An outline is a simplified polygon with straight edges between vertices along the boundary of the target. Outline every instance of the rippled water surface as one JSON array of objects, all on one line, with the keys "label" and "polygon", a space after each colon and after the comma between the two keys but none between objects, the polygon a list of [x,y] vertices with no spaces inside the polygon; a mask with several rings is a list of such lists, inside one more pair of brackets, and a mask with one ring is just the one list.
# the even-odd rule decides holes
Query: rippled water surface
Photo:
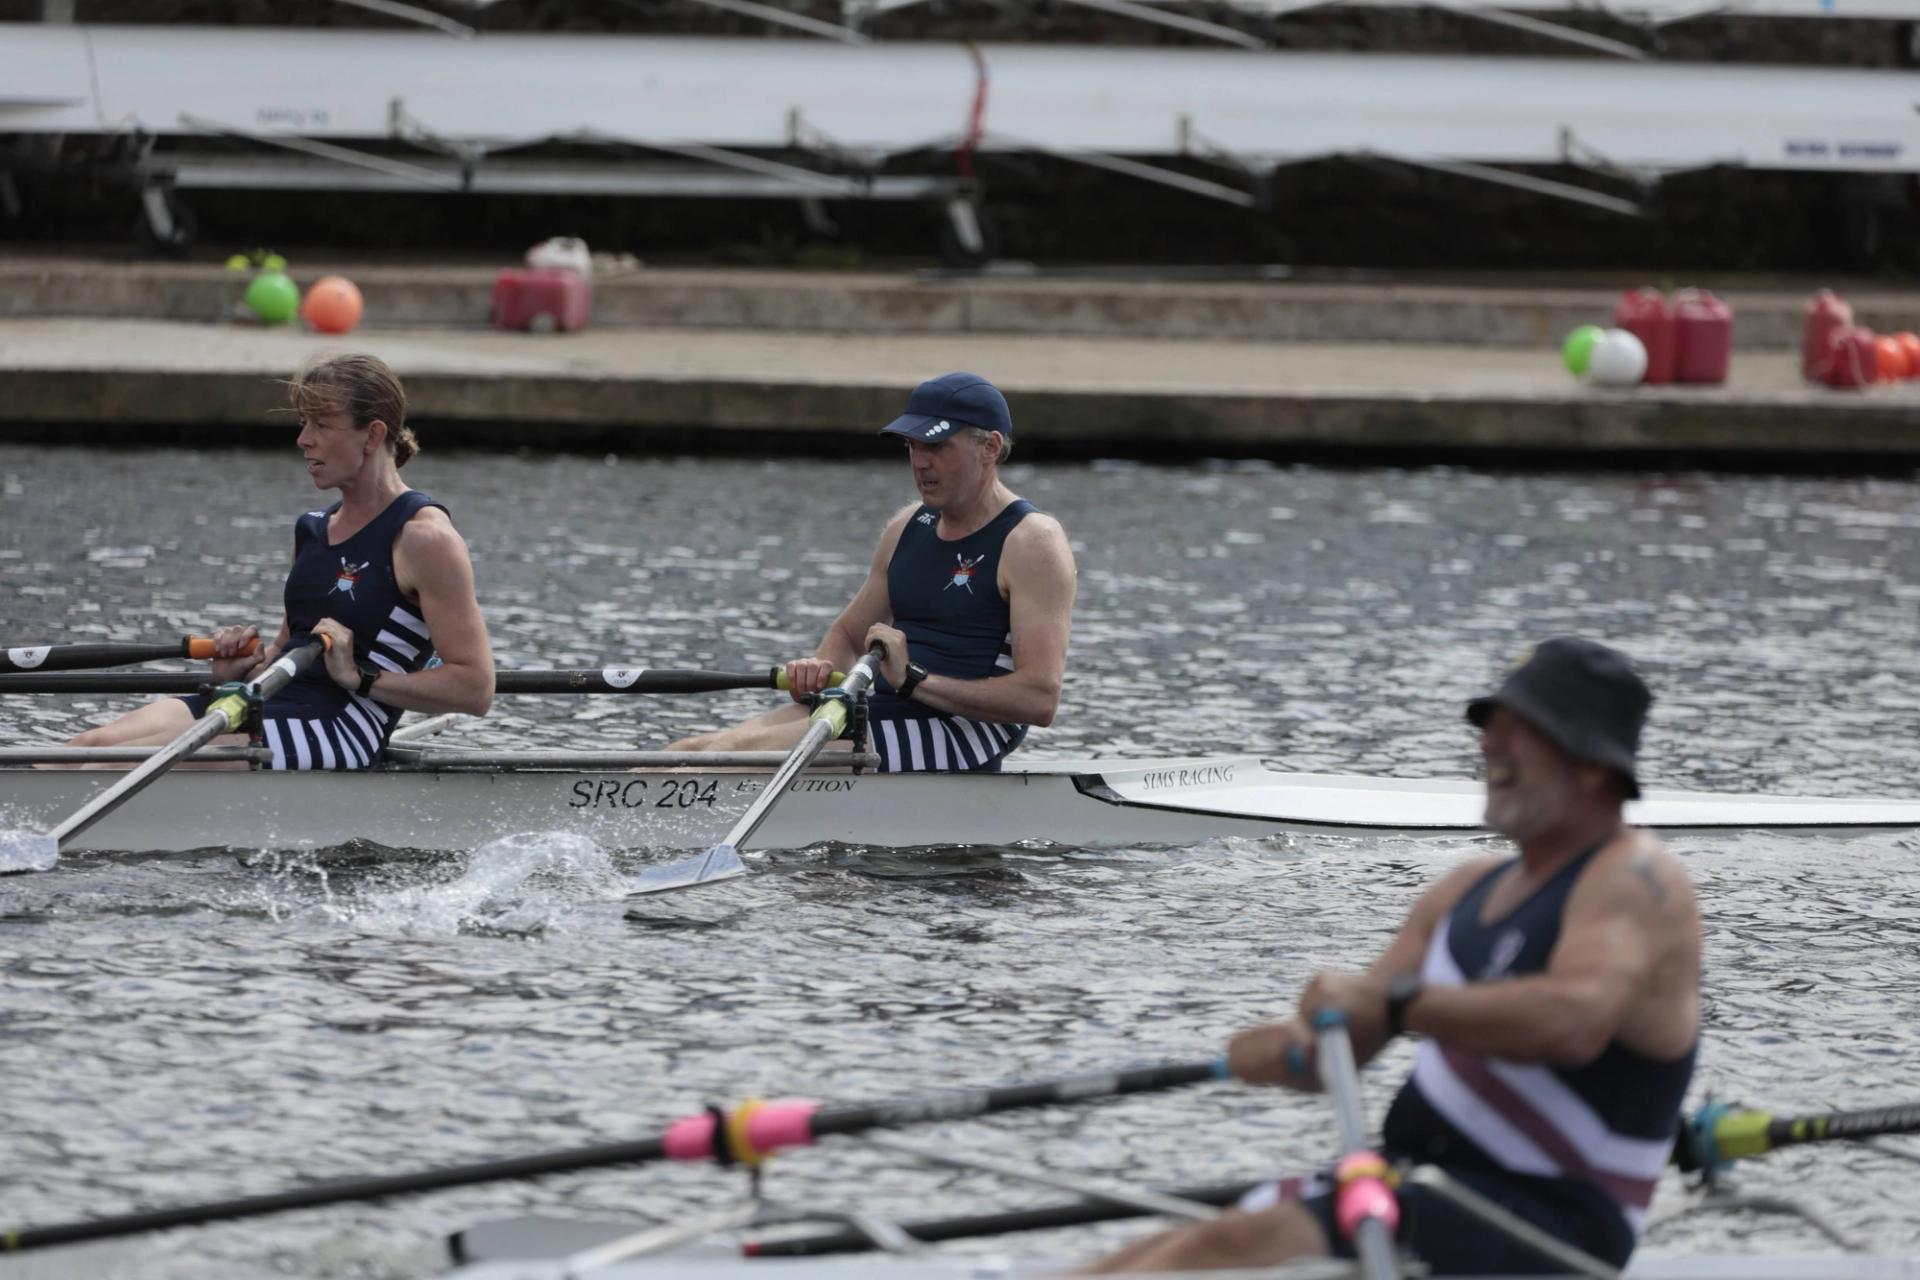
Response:
[{"label": "rippled water surface", "polygon": [[[578,839],[502,831],[499,842],[452,857],[393,858],[354,848],[311,858],[77,856],[49,875],[0,879],[0,1225],[40,1223],[641,1136],[705,1102],[790,1093],[842,1101],[1212,1053],[1232,1030],[1279,1012],[1313,968],[1362,960],[1432,877],[1493,842],[1475,838],[1274,838],[1131,850],[810,850],[759,858],[758,873],[631,922],[619,894],[633,867]],[[1059,723],[1032,736],[1033,754],[1253,752],[1297,769],[1464,776],[1475,758],[1459,709],[1527,641],[1570,630],[1616,641],[1639,658],[1659,696],[1644,765],[1653,784],[1718,790],[1914,795],[1920,784],[1920,484],[1909,481],[1095,465],[1013,469],[1014,486],[1063,518],[1081,560],[1072,667]],[[759,666],[807,649],[864,574],[883,514],[911,497],[903,466],[426,453],[407,477],[447,501],[470,542],[501,665]],[[1883,1105],[1920,1092],[1920,837],[1808,838],[1748,832],[1680,838],[1707,920],[1708,1033],[1695,1093],[1784,1109]],[[292,454],[0,448],[0,640],[133,639],[250,620],[271,628],[296,513],[317,503]],[[48,1256],[32,1274],[183,1277],[423,1275],[445,1231],[524,1210],[663,1217],[738,1195],[738,1177],[707,1167],[607,1170],[196,1228]],[[1331,1143],[1322,1103],[1272,1092],[1218,1087],[940,1129],[941,1140],[1042,1167],[1163,1183],[1220,1181],[1312,1164]],[[1799,1199],[1873,1248],[1911,1248],[1920,1235],[1911,1164],[1879,1151],[1784,1152],[1748,1168],[1741,1189]],[[1032,1200],[990,1175],[924,1169],[842,1142],[777,1161],[769,1185],[785,1197],[917,1216]],[[479,745],[651,745],[766,705],[764,694],[680,700],[507,698],[464,738]],[[1805,1227],[1750,1213],[1674,1219],[1687,1197],[1665,1188],[1653,1239],[1672,1248],[1822,1248]],[[6,738],[54,742],[130,703],[4,697]],[[1407,1063],[1404,1047],[1368,1074],[1375,1116]],[[1036,1242],[1068,1257],[1136,1229]]]}]

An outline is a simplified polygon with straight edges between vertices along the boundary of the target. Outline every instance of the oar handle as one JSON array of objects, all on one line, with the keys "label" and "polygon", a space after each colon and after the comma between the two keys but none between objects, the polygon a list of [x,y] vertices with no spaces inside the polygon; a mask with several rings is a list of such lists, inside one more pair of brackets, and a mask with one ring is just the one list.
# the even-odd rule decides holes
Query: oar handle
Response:
[{"label": "oar handle", "polygon": [[[182,642],[182,656],[194,659],[211,659],[218,656],[213,639],[209,637],[185,636]],[[258,645],[258,635],[248,637],[243,645],[231,656],[236,657],[249,656],[256,652]]]},{"label": "oar handle", "polygon": [[[783,691],[790,691],[791,685],[785,667],[773,668],[771,684],[773,688]],[[844,672],[834,671],[829,678],[829,685],[837,685],[845,682],[846,676]]]}]

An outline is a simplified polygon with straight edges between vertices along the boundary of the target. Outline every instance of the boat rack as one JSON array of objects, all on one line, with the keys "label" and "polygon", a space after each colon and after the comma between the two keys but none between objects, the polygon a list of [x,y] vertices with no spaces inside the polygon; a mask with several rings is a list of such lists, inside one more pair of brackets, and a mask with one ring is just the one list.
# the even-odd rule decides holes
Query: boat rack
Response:
[{"label": "boat rack", "polygon": [[[824,231],[830,202],[917,202],[944,211],[951,257],[974,262],[985,255],[976,155],[1044,156],[1244,208],[1260,205],[1285,167],[1341,157],[1432,170],[1634,216],[1643,194],[1666,175],[1722,167],[1863,176],[1920,173],[1920,126],[1911,74],[1886,70],[1503,56],[1281,52],[1241,38],[1215,48],[497,33],[462,39],[439,30],[312,29],[291,43],[276,29],[12,23],[0,48],[0,140],[13,139],[20,153],[127,176],[137,185],[150,239],[183,248],[194,230],[181,191],[255,189],[795,200]],[[1181,0],[1157,7],[1132,0],[1077,0],[1193,26]],[[1756,0],[1750,11],[1788,13],[1805,0]],[[1442,7],[1486,16],[1502,7],[1449,0]],[[1542,176],[1541,169],[1593,178],[1595,186]],[[1677,0],[1639,5],[1677,15]],[[1293,0],[1247,0],[1283,9]],[[1855,6],[1866,17],[1889,6]]]},{"label": "boat rack", "polygon": [[[1650,49],[1536,15],[1609,20],[1651,37],[1680,24],[1729,19],[1841,19],[1909,24],[1920,29],[1920,16],[1908,0],[1056,0],[1076,6],[1242,48],[1272,49],[1274,42],[1245,28],[1193,16],[1181,11],[1195,7],[1264,24],[1295,14],[1344,9],[1379,10],[1431,8],[1612,56],[1644,61],[1654,56]],[[857,45],[872,43],[868,30],[876,18],[929,4],[931,0],[838,0],[838,22],[828,22],[780,5],[752,0],[689,0],[696,5],[826,39]],[[361,8],[458,36],[478,36],[479,30],[431,8],[387,0],[334,0],[339,4]],[[517,0],[442,0],[444,7],[469,15],[514,4]]]}]

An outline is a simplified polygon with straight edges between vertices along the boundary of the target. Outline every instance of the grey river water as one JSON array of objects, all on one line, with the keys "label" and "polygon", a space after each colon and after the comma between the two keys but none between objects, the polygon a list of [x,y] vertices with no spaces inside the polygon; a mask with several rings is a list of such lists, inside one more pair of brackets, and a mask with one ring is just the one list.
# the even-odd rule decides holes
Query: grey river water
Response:
[{"label": "grey river water", "polygon": [[[700,928],[628,922],[618,895],[634,861],[568,840],[505,831],[461,858],[370,858],[363,849],[293,861],[81,855],[49,874],[0,881],[0,1226],[48,1222],[642,1136],[707,1102],[792,1094],[844,1101],[1214,1053],[1238,1027],[1278,1013],[1314,967],[1362,962],[1424,884],[1489,839],[1282,838],[1119,850],[796,851],[709,895]],[[1920,484],[1912,480],[1096,465],[1013,467],[1014,486],[1063,518],[1080,556],[1081,592],[1064,708],[1033,754],[1252,752],[1296,769],[1404,775],[1470,775],[1476,754],[1459,709],[1528,641],[1572,631],[1616,641],[1639,658],[1659,696],[1644,761],[1652,785],[1856,795],[1920,792]],[[859,580],[884,513],[911,497],[903,465],[441,453],[428,449],[406,476],[446,500],[469,540],[501,665],[763,665],[807,649]],[[1694,1094],[1790,1110],[1882,1105],[1920,1095],[1920,834],[1811,838],[1744,832],[1679,838],[1707,919],[1707,1033]],[[8,642],[164,636],[244,619],[272,626],[295,514],[318,504],[291,448],[281,452],[106,451],[0,448],[0,633]],[[433,1273],[445,1231],[529,1210],[664,1218],[740,1195],[739,1176],[705,1166],[590,1172],[183,1230],[0,1266],[0,1276],[412,1276]],[[1164,1184],[1217,1181],[1312,1165],[1333,1141],[1320,1100],[1222,1086],[939,1128],[938,1140],[1047,1168]],[[1741,1190],[1795,1198],[1882,1251],[1920,1242],[1913,1163],[1876,1150],[1821,1148],[1769,1156],[1739,1175]],[[776,1161],[768,1185],[789,1198],[912,1215],[1014,1205],[1033,1196],[983,1174],[927,1170],[844,1141]],[[649,744],[765,705],[765,694],[671,701],[504,698],[464,739],[493,745]],[[1692,1200],[1672,1178],[1656,1206],[1652,1242],[1681,1250],[1823,1249],[1806,1226],[1749,1212],[1675,1217]],[[6,740],[54,741],[129,704],[1,697]],[[1118,1226],[1030,1243],[1067,1258],[1140,1230]],[[1408,1059],[1402,1045],[1367,1075],[1376,1118]]]}]

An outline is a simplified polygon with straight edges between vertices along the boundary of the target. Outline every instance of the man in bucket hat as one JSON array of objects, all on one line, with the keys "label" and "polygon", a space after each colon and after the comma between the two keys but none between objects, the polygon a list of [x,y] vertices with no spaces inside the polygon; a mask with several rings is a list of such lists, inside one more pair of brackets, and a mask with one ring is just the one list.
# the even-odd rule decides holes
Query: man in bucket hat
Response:
[{"label": "man in bucket hat", "polygon": [[[789,686],[797,704],[826,688],[835,670],[845,671],[878,640],[887,653],[869,705],[871,747],[881,758],[881,771],[996,771],[1033,725],[1050,725],[1059,706],[1076,584],[1074,558],[1059,522],[1016,495],[1000,479],[1000,466],[1012,448],[1013,424],[1002,392],[978,374],[957,372],[926,380],[914,390],[903,413],[881,431],[903,438],[919,500],[897,511],[884,529],[864,584],[827,632],[812,656],[787,663]],[[679,750],[789,750],[807,725],[805,706],[784,706],[738,725],[673,744]]]},{"label": "man in bucket hat", "polygon": [[[1421,897],[1389,946],[1363,974],[1321,971],[1308,982],[1294,1019],[1241,1032],[1229,1045],[1229,1067],[1240,1080],[1318,1090],[1311,1020],[1325,1008],[1344,1009],[1357,1058],[1363,1064],[1404,1031],[1421,1035],[1413,1070],[1385,1117],[1381,1138],[1389,1160],[1431,1165],[1557,1240],[1620,1268],[1636,1244],[1668,1154],[1695,1059],[1699,1022],[1700,927],[1693,892],[1681,865],[1652,834],[1623,824],[1623,805],[1639,792],[1635,755],[1651,695],[1624,655],[1592,640],[1556,638],[1537,645],[1492,693],[1468,703],[1467,719],[1480,729],[1488,826],[1518,845],[1518,857],[1478,857],[1449,873]],[[1222,1217],[1151,1237],[1097,1264],[1091,1271],[1170,1271],[1270,1265],[1293,1257],[1354,1254],[1337,1225],[1331,1188],[1322,1178],[1267,1184]],[[1542,1274],[1570,1269],[1463,1211],[1424,1185],[1401,1181],[1399,1242],[1437,1274]]]}]

